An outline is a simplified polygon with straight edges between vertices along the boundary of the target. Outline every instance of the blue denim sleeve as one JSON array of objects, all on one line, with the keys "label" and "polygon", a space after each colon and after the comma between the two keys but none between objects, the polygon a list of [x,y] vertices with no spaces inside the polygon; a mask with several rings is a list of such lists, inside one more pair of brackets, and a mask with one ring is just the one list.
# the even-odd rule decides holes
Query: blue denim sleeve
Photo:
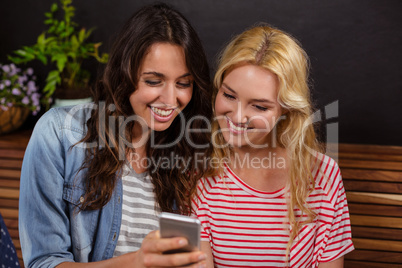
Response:
[{"label": "blue denim sleeve", "polygon": [[63,262],[71,262],[75,260],[71,251],[71,240],[69,228],[69,215],[67,211],[67,206],[63,199],[63,192],[66,150],[66,145],[62,143],[62,124],[58,118],[56,111],[50,110],[40,118],[35,127],[25,153],[21,173],[19,209],[19,227],[21,246],[23,254],[24,263],[26,267],[54,267]]}]

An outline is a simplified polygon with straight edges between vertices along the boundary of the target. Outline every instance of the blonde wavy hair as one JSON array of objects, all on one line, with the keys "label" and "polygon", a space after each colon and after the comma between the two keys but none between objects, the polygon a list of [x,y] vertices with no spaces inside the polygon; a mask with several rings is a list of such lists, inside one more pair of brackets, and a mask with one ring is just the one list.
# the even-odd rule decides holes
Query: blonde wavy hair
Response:
[{"label": "blonde wavy hair", "polygon": [[[286,254],[288,256],[292,244],[303,224],[314,221],[316,214],[312,208],[308,207],[306,200],[310,193],[314,188],[315,183],[312,173],[314,166],[315,152],[321,151],[316,136],[312,122],[312,107],[308,82],[309,68],[309,61],[306,54],[297,41],[287,33],[266,25],[260,25],[252,28],[235,37],[225,48],[220,57],[217,71],[214,78],[213,104],[215,102],[216,96],[226,74],[238,65],[246,63],[256,65],[268,70],[277,76],[279,82],[278,101],[283,109],[287,111],[286,120],[280,120],[276,126],[276,141],[279,146],[286,148],[290,159],[288,184],[290,195],[288,202],[288,218],[292,228]],[[212,157],[222,160],[228,159],[231,153],[229,147],[215,146]],[[226,143],[219,129],[219,125],[215,119],[212,125],[213,141],[218,146]],[[297,208],[301,210],[301,216],[294,213]],[[303,215],[307,215],[308,220],[303,220]],[[222,169],[214,171],[220,173]]]}]

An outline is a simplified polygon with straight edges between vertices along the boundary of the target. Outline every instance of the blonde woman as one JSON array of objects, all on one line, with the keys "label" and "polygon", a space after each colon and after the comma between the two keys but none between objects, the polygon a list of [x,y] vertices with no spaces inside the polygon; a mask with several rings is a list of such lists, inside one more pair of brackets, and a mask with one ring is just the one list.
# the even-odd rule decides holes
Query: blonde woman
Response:
[{"label": "blonde woman", "polygon": [[224,267],[343,267],[343,256],[354,249],[352,241],[348,207],[339,169],[334,160],[320,153],[311,119],[312,111],[308,81],[308,57],[294,38],[280,30],[267,26],[258,26],[244,32],[234,39],[223,52],[214,81],[215,118],[213,125],[214,152],[210,162],[216,172],[211,176],[205,177],[200,181],[197,194],[193,201],[193,213],[202,221],[202,249],[209,257],[209,266]]}]

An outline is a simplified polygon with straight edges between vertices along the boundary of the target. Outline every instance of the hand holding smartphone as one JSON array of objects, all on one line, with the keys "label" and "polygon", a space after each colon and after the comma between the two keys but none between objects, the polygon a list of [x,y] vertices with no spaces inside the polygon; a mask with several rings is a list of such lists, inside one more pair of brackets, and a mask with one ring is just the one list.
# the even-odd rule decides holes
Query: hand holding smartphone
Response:
[{"label": "hand holding smartphone", "polygon": [[162,238],[182,237],[187,238],[188,242],[187,246],[176,250],[172,250],[164,252],[166,254],[188,252],[200,250],[200,220],[196,219],[190,217],[166,212],[162,212],[159,217],[160,229],[160,233]]}]

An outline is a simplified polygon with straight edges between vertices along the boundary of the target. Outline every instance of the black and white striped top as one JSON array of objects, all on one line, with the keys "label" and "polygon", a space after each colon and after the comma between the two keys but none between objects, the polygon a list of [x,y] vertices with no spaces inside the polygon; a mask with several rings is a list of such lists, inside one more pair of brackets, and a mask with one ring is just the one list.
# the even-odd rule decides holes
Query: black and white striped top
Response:
[{"label": "black and white striped top", "polygon": [[114,254],[114,256],[119,256],[123,254],[139,250],[140,247],[145,236],[150,232],[159,228],[158,215],[160,214],[160,210],[155,200],[155,196],[153,190],[153,185],[150,177],[147,172],[138,174],[134,171],[129,163],[124,165],[122,177],[123,189],[122,220],[120,232]]}]

